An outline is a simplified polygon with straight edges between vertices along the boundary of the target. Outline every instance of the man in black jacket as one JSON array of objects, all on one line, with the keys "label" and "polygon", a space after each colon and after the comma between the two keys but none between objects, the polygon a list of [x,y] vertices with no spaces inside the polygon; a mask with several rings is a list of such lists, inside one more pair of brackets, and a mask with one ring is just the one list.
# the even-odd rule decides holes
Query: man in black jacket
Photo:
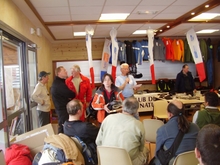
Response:
[{"label": "man in black jacket", "polygon": [[67,111],[69,115],[69,120],[64,122],[64,134],[71,137],[77,136],[78,137],[86,144],[90,151],[92,155],[92,160],[93,158],[94,163],[88,161],[88,159],[87,157],[84,152],[83,154],[85,162],[86,165],[95,164],[97,164],[97,157],[95,140],[97,136],[99,129],[99,128],[95,126],[91,123],[87,122],[82,122],[80,119],[83,113],[83,105],[79,100],[76,99],[72,100],[67,104]]},{"label": "man in black jacket", "polygon": [[56,68],[55,73],[56,76],[52,84],[51,90],[52,98],[55,108],[55,110],[58,116],[58,123],[59,127],[58,129],[58,133],[63,133],[63,125],[66,120],[68,120],[69,115],[68,115],[66,107],[67,103],[74,98],[75,98],[75,93],[68,88],[65,83],[65,79],[68,77],[66,69],[64,67],[60,66],[61,67]]},{"label": "man in black jacket", "polygon": [[182,71],[178,73],[176,78],[175,85],[175,89],[177,93],[182,93],[186,92],[185,93],[193,95],[193,91],[195,90],[195,85],[194,80],[190,71],[189,70],[189,66],[186,64],[184,64],[182,68]]}]

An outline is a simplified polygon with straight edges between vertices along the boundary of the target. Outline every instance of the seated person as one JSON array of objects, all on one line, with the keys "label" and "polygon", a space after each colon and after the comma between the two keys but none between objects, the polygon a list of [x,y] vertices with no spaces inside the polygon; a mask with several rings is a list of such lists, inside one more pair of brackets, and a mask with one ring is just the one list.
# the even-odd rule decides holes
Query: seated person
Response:
[{"label": "seated person", "polygon": [[198,164],[201,165],[219,165],[220,163],[220,127],[216,125],[212,124],[209,124],[205,126],[200,130],[198,135],[197,138],[195,152],[196,157],[200,163]]},{"label": "seated person", "polygon": [[[69,120],[64,122],[64,134],[66,134],[68,136],[72,137],[76,136],[80,138],[83,142],[87,144],[87,147],[90,147],[95,150],[94,152],[96,155],[96,147],[95,140],[97,136],[99,129],[99,128],[95,126],[91,123],[87,122],[82,122],[80,119],[80,118],[83,113],[83,106],[81,102],[79,100],[75,99],[69,102],[66,107],[67,107],[67,111],[69,115]],[[87,159],[84,154],[83,154],[86,164],[86,165],[90,164],[87,161]],[[97,157],[97,155],[94,156]]]},{"label": "seated person", "polygon": [[218,108],[217,107],[219,104],[219,100],[218,95],[214,92],[207,92],[204,97],[205,103],[205,109],[198,111],[197,110],[193,117],[193,123],[196,123],[201,129],[204,125],[209,124],[215,124],[219,126],[220,126],[220,112]]},{"label": "seated person", "polygon": [[141,121],[137,120],[133,115],[136,114],[139,107],[139,103],[135,97],[129,97],[124,100],[122,104],[122,113],[118,113],[107,116],[102,123],[97,137],[96,142],[97,146],[111,146],[115,147],[124,148],[128,153],[130,157],[133,164],[134,165],[144,165],[147,161],[148,155],[148,151],[146,147],[145,149],[145,134],[144,127]]},{"label": "seated person", "polygon": [[169,164],[173,164],[173,161],[178,154],[182,153],[187,151],[194,150],[196,142],[196,139],[199,129],[197,125],[193,123],[189,123],[184,115],[183,103],[177,100],[175,100],[170,103],[169,104],[167,108],[168,116],[169,121],[164,125],[157,130],[156,145],[156,152],[155,157],[156,157],[154,161],[156,165],[160,165],[161,164],[157,156],[157,153],[160,149],[162,147],[166,150],[170,148],[174,141],[180,129],[184,134],[183,138],[175,154],[174,158],[172,158],[169,162]]},{"label": "seated person", "polygon": [[99,88],[95,93],[92,103],[92,107],[93,109],[98,111],[97,116],[97,118],[98,122],[102,123],[102,122],[106,116],[110,114],[111,112],[108,107],[108,104],[113,101],[116,100],[123,101],[124,99],[124,98],[120,89],[114,85],[114,81],[111,75],[107,73],[102,78],[102,84]]}]

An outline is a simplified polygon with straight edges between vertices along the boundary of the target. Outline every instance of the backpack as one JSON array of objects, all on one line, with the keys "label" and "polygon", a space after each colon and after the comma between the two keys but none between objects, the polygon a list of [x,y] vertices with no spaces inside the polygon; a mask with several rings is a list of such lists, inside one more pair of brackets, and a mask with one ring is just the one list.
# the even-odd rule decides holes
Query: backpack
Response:
[{"label": "backpack", "polygon": [[94,165],[98,164],[97,154],[96,145],[93,143],[89,143],[87,144],[82,141],[78,136],[74,136],[78,141],[81,144],[82,148],[82,152],[85,162],[86,165]]}]

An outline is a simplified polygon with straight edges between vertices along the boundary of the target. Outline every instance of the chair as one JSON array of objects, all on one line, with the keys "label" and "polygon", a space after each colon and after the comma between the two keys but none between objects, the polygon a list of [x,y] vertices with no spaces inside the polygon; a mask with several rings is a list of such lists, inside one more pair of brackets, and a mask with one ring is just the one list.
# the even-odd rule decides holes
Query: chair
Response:
[{"label": "chair", "polygon": [[3,151],[1,149],[0,152],[0,164],[2,165],[6,165],[6,164]]},{"label": "chair", "polygon": [[145,131],[145,137],[146,141],[150,142],[154,142],[155,144],[156,140],[156,135],[157,129],[164,125],[164,124],[161,120],[153,119],[144,119],[143,122],[144,127]]},{"label": "chair", "polygon": [[98,165],[132,165],[132,162],[128,153],[125,149],[116,147],[99,146],[97,146],[98,158]]},{"label": "chair", "polygon": [[167,119],[167,111],[168,101],[166,100],[158,100],[153,102],[154,106],[154,117],[157,118],[163,119]]},{"label": "chair", "polygon": [[195,155],[194,151],[187,151],[189,152],[185,152],[178,155],[175,159],[173,163],[173,165],[195,165],[199,164],[199,162],[195,156]]},{"label": "chair", "polygon": [[144,127],[145,131],[145,135],[146,145],[145,145],[150,151],[149,156],[149,160],[150,160],[154,157],[155,153],[156,143],[156,133],[158,129],[159,128],[165,124],[160,120],[154,119],[144,119],[143,122]]}]

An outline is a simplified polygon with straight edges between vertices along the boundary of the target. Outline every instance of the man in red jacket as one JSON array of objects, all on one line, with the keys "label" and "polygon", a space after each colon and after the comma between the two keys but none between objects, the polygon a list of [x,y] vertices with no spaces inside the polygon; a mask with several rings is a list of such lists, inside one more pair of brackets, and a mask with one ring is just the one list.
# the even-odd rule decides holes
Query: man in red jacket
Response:
[{"label": "man in red jacket", "polygon": [[90,84],[90,80],[86,77],[84,76],[80,73],[81,71],[80,67],[78,65],[74,65],[72,68],[71,73],[73,75],[66,79],[66,84],[70,90],[72,90],[75,94],[76,92],[76,99],[80,100],[82,102],[83,106],[83,113],[80,119],[82,121],[84,121],[85,120],[86,108],[89,104],[92,98],[92,89]]}]

